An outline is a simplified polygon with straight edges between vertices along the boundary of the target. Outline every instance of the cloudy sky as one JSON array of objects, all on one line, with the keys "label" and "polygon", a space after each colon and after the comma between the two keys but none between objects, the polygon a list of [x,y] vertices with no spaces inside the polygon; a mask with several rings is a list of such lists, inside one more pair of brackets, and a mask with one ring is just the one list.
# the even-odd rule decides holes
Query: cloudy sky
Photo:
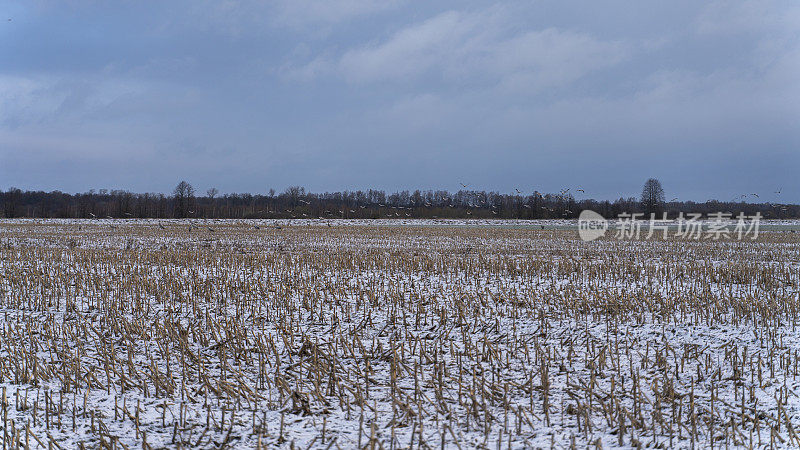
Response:
[{"label": "cloudy sky", "polygon": [[712,197],[726,200],[743,193],[759,193],[762,200],[800,202],[800,5],[795,1],[722,2],[674,1],[524,1],[286,0],[88,1],[0,0],[0,190],[11,187],[76,192],[102,188],[166,193],[182,178],[202,192],[213,185],[223,192],[261,192],[299,184],[315,192],[351,189],[459,189],[462,182],[480,190],[553,192],[568,187],[585,189],[587,197],[610,199],[637,194],[646,178],[659,177],[669,196],[702,201]]}]

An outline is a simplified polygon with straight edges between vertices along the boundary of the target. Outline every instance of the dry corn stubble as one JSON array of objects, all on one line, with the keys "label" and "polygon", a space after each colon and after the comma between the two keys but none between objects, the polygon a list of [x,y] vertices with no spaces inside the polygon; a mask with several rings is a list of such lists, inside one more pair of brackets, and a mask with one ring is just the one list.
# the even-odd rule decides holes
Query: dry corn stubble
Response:
[{"label": "dry corn stubble", "polygon": [[764,233],[757,241],[579,241],[576,232],[503,228],[328,226],[253,227],[248,221],[222,221],[191,228],[187,222],[119,221],[113,225],[95,221],[53,222],[0,222],[0,377],[4,446],[151,448],[169,447],[420,448],[615,446],[681,447],[800,446],[798,291],[800,283],[800,243],[792,233]]}]

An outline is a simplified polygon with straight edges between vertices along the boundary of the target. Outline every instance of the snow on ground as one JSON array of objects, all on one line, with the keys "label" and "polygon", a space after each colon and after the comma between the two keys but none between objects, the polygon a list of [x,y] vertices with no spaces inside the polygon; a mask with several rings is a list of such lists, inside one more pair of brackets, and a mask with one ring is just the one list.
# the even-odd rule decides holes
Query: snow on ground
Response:
[{"label": "snow on ground", "polygon": [[604,448],[722,446],[800,447],[800,331],[796,329],[800,303],[800,240],[796,234],[766,231],[757,241],[580,241],[574,229],[530,227],[531,221],[448,221],[445,227],[429,227],[442,221],[278,221],[217,221],[130,221],[0,221],[0,382],[6,397],[4,424],[7,441],[71,448],[80,446],[161,447],[407,448],[542,448],[596,445]]}]

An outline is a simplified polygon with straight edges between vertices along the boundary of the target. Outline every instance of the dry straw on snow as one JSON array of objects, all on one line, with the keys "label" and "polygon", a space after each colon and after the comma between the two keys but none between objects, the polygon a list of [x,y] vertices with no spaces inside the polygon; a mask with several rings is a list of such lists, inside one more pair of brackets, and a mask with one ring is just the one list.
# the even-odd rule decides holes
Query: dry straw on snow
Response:
[{"label": "dry straw on snow", "polygon": [[580,241],[574,231],[485,228],[389,226],[253,226],[255,222],[123,222],[0,222],[0,385],[2,389],[3,448],[270,448],[368,448],[681,447],[800,447],[799,317],[800,243],[794,233],[766,232],[756,241]]}]

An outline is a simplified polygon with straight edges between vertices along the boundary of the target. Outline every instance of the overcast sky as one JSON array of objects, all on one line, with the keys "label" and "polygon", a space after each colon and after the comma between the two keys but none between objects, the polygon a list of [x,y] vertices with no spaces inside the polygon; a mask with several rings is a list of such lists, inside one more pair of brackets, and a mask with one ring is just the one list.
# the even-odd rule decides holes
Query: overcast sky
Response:
[{"label": "overcast sky", "polygon": [[461,182],[479,190],[556,192],[563,188],[584,189],[587,197],[610,199],[637,194],[648,177],[660,178],[669,198],[730,200],[734,195],[758,193],[764,201],[800,202],[800,4],[795,1],[722,2],[682,1],[517,1],[290,0],[84,1],[0,0],[0,190],[12,187],[75,192],[101,188],[166,193],[183,178],[201,192],[214,185],[222,192],[262,192],[298,184],[316,192],[350,189],[459,189]]}]

